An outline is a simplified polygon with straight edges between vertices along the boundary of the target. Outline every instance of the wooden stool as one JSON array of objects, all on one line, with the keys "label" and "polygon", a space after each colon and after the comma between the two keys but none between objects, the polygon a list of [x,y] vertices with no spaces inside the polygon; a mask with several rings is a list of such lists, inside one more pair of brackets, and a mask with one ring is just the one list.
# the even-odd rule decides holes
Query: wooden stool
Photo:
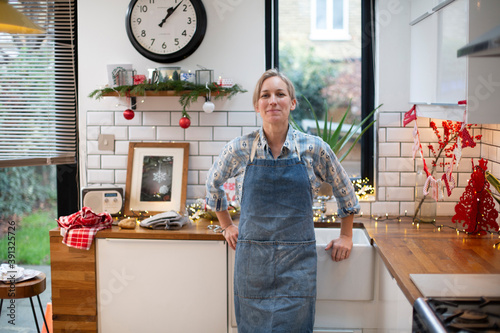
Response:
[{"label": "wooden stool", "polygon": [[1,316],[1,312],[4,299],[16,299],[27,298],[29,297],[34,318],[38,333],[40,331],[38,323],[36,316],[35,309],[33,302],[32,297],[36,296],[37,297],[40,308],[47,332],[49,332],[47,322],[46,322],[41,302],[39,296],[46,288],[46,277],[45,273],[41,272],[37,276],[32,279],[23,282],[19,282],[12,285],[9,283],[0,283],[0,318]]}]

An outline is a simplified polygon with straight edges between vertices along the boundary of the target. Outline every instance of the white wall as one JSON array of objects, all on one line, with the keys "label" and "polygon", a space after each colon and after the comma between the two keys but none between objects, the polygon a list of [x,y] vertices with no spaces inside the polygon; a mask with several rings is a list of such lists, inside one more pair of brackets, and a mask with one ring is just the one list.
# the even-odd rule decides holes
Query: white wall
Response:
[{"label": "white wall", "polygon": [[[264,1],[222,0],[204,0],[208,21],[206,36],[197,51],[185,60],[172,64],[194,72],[200,65],[214,70],[215,78],[220,75],[232,79],[249,92],[237,95],[230,100],[216,101],[216,111],[211,114],[201,113],[202,99],[191,107],[192,126],[185,131],[178,126],[181,108],[176,97],[150,97],[139,103],[135,118],[129,121],[123,119],[122,112],[127,108],[126,99],[110,97],[96,100],[87,97],[89,93],[107,84],[107,64],[132,64],[139,74],[147,74],[147,69],[163,65],[146,59],[133,48],[126,35],[125,16],[130,0],[79,0],[78,12],[79,104],[80,171],[82,186],[105,184],[125,185],[127,148],[129,141],[187,141],[191,142],[190,175],[190,185],[200,185],[204,183],[203,175],[199,175],[212,161],[212,157],[225,141],[259,124],[250,101],[256,80],[265,69],[265,44]],[[97,138],[98,134],[115,134],[116,143],[114,152],[97,150]],[[201,190],[199,186],[192,195],[198,195]]]}]

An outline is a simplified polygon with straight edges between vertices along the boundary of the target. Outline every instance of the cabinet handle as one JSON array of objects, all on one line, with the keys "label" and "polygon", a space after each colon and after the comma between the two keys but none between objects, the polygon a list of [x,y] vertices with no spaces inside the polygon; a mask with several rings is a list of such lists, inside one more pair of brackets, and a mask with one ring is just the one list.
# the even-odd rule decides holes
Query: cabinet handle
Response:
[{"label": "cabinet handle", "polygon": [[423,14],[412,21],[410,22],[410,26],[412,26],[416,24],[426,18],[432,14],[432,13],[427,12]]},{"label": "cabinet handle", "polygon": [[432,9],[433,12],[435,12],[441,9],[449,4],[454,1],[456,0],[447,0],[445,1],[444,1],[440,3],[434,7]]}]

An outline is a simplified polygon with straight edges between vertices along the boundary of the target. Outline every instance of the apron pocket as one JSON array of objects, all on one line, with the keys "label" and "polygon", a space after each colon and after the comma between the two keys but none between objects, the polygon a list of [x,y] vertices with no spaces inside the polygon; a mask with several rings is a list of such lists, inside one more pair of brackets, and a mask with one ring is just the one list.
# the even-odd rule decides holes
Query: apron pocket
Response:
[{"label": "apron pocket", "polygon": [[234,285],[235,295],[250,298],[265,298],[270,296],[274,296],[273,290],[274,268],[273,247],[272,243],[266,242],[260,242],[239,240],[237,244],[235,259],[235,270]]},{"label": "apron pocket", "polygon": [[276,245],[275,260],[275,267],[276,279],[275,283],[276,291],[276,296],[301,297],[316,297],[316,280],[317,262],[315,241],[310,242],[295,244],[281,244]]},{"label": "apron pocket", "polygon": [[234,285],[235,295],[248,298],[298,297],[316,297],[316,267],[317,263],[315,241],[303,242],[264,242],[240,240],[237,245],[235,263],[235,272]]}]

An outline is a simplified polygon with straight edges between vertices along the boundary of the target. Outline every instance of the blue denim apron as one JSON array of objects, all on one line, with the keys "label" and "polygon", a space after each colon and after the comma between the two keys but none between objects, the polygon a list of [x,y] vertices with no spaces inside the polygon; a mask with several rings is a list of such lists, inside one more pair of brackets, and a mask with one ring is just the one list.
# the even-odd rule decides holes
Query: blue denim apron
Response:
[{"label": "blue denim apron", "polygon": [[314,323],[316,292],[316,253],[312,207],[313,199],[306,168],[300,158],[270,160],[260,159],[253,160],[256,144],[254,143],[250,159],[244,177],[238,240],[236,249],[234,286],[235,294],[235,312],[239,333],[278,332],[312,332]]}]

